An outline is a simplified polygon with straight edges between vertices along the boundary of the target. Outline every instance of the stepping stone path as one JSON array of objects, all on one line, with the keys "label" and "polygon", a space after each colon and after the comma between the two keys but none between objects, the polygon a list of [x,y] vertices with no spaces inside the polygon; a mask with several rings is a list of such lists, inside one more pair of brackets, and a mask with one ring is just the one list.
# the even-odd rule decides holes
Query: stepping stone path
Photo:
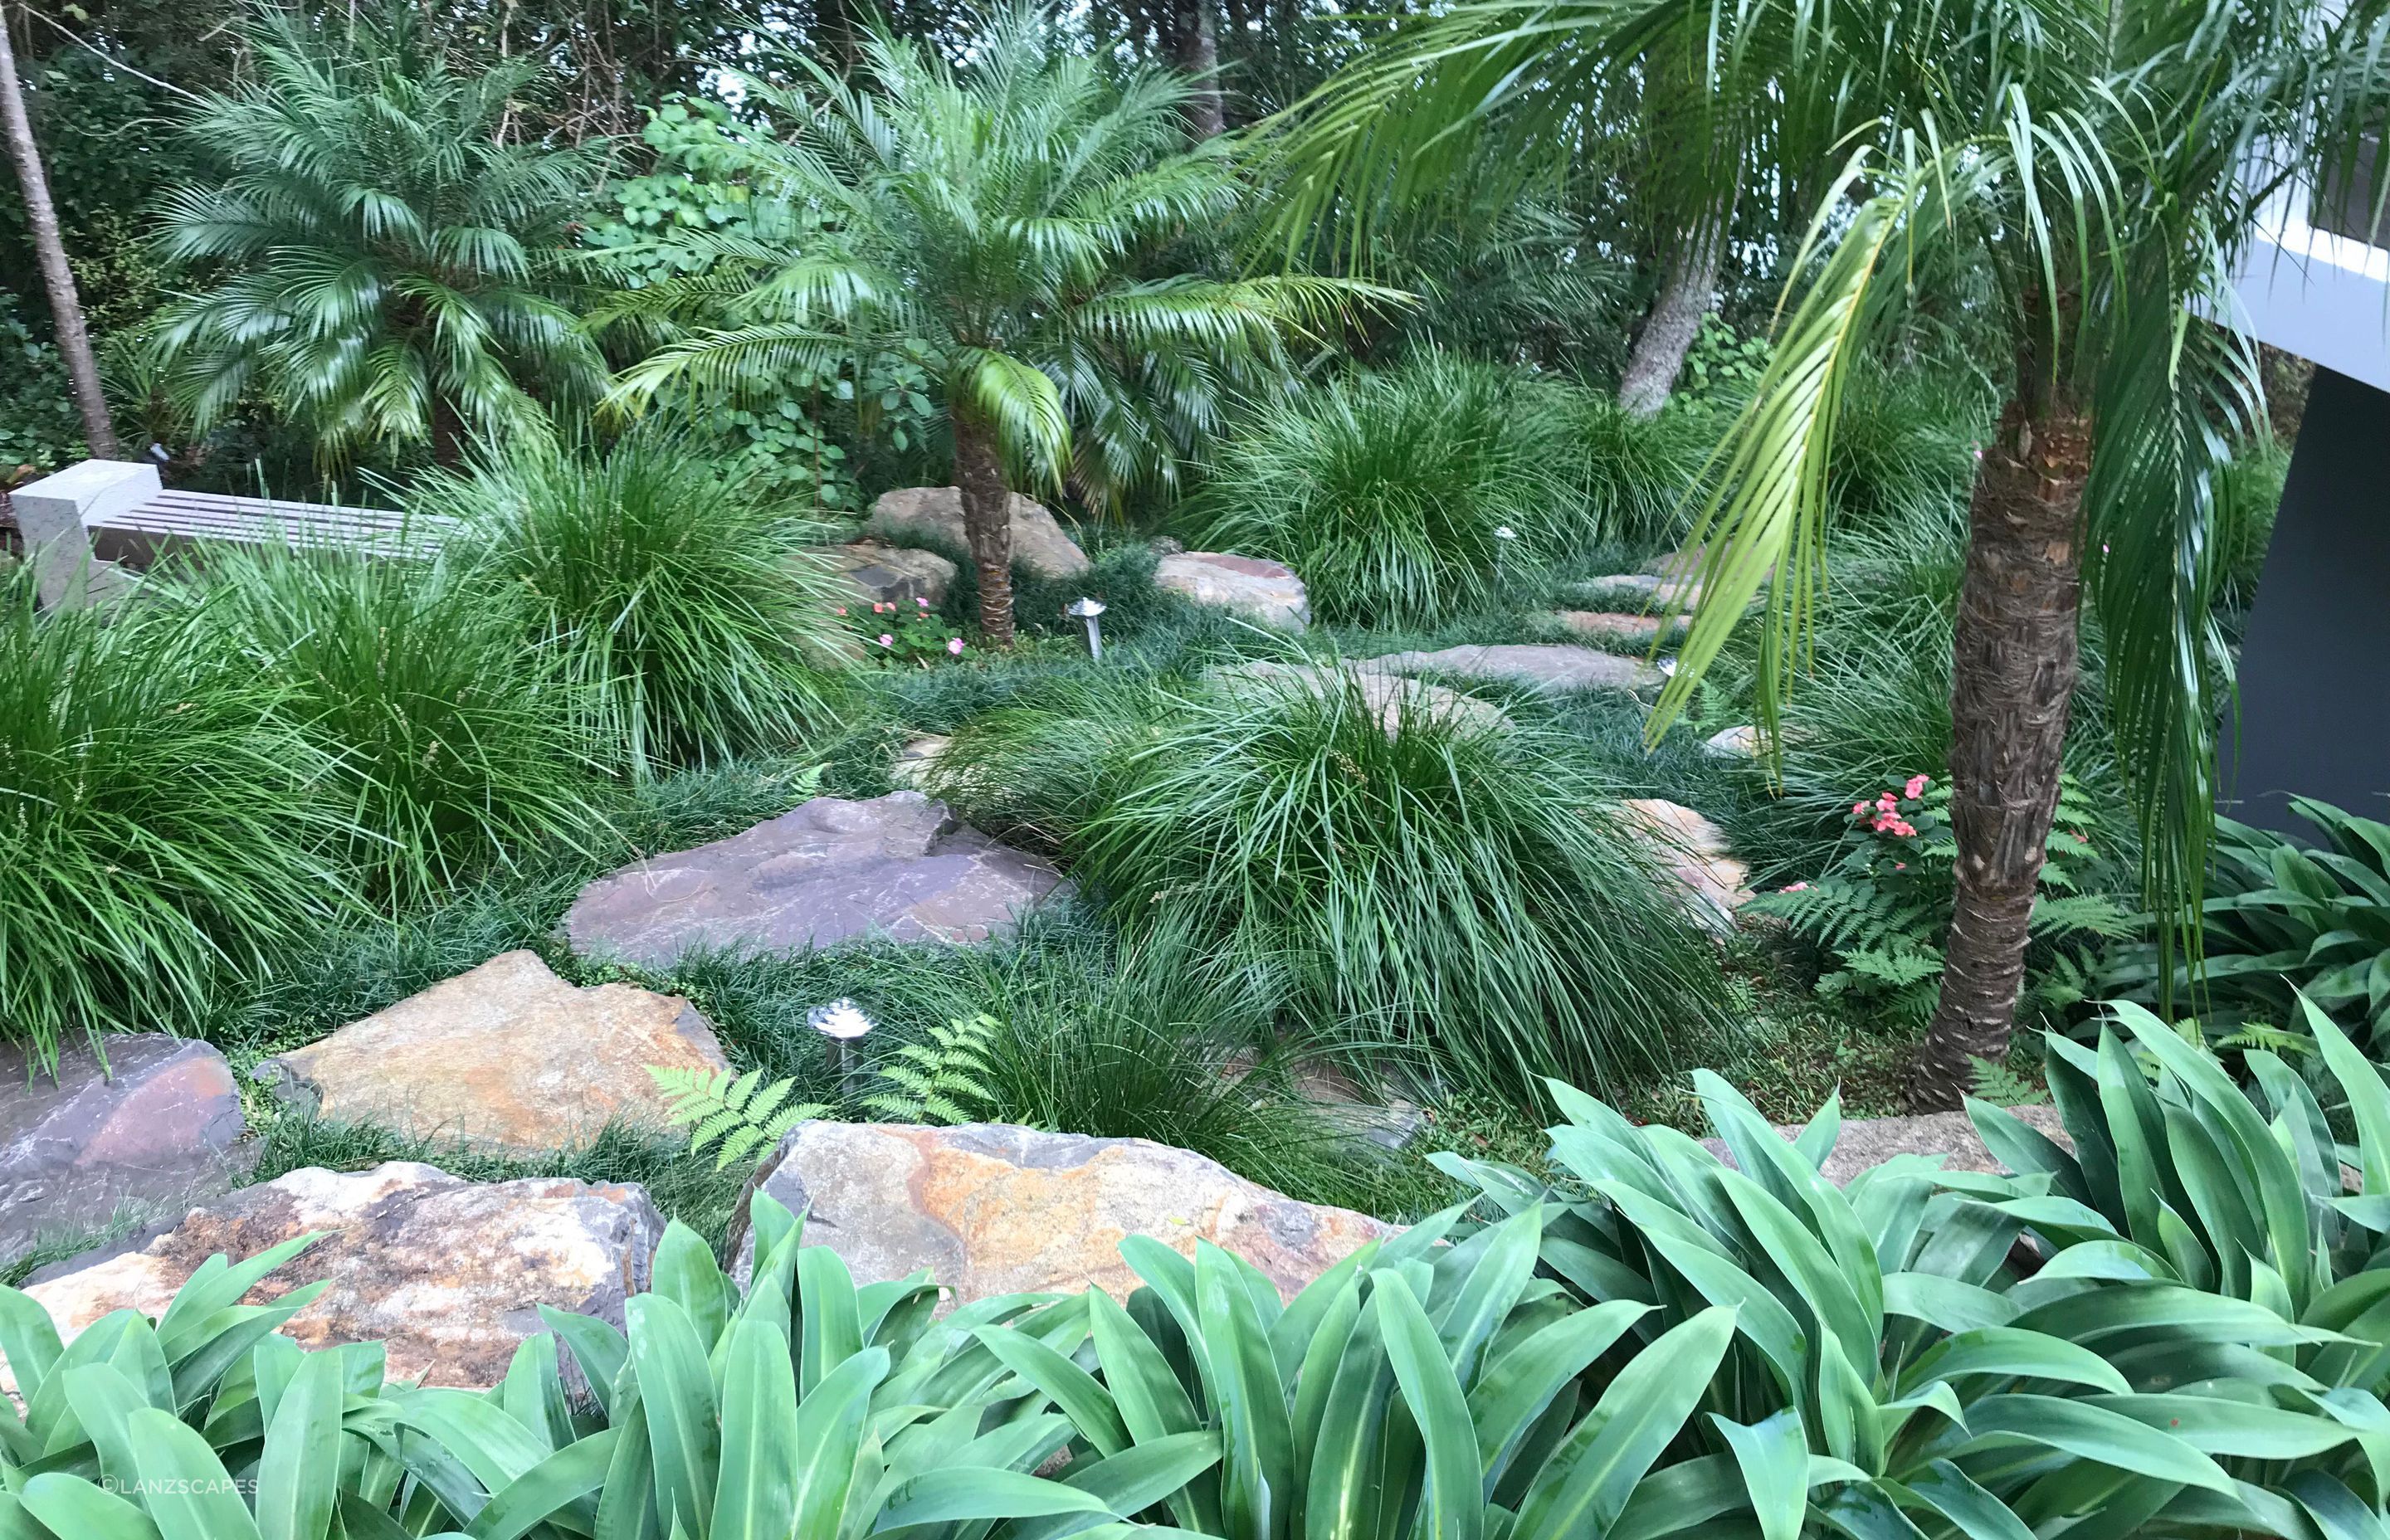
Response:
[{"label": "stepping stone path", "polygon": [[1155,567],[1156,586],[1179,594],[1201,605],[1227,610],[1270,627],[1291,632],[1304,631],[1310,619],[1305,585],[1291,569],[1275,561],[1227,553],[1187,552],[1164,555]]},{"label": "stepping stone path", "polygon": [[238,1262],[298,1235],[323,1231],[323,1238],[260,1282],[242,1303],[263,1305],[319,1278],[329,1286],[280,1330],[309,1351],[353,1342],[384,1341],[390,1379],[482,1389],[499,1383],[521,1341],[545,1329],[538,1305],[600,1317],[622,1328],[625,1298],[649,1287],[650,1258],[665,1223],[643,1187],[546,1178],[490,1184],[469,1182],[419,1162],[390,1162],[353,1174],[307,1167],[191,1212],[177,1224],[39,1272],[26,1289],[69,1338],[119,1308],[158,1317],[183,1283],[213,1253]]},{"label": "stepping stone path", "polygon": [[[1965,1112],[1948,1111],[1919,1115],[1848,1120],[1842,1123],[1834,1147],[1820,1166],[1821,1175],[1840,1187],[1866,1171],[1905,1156],[1940,1157],[1940,1169],[1955,1173],[2000,1173],[2007,1169],[1991,1155]],[[2073,1149],[2054,1107],[2028,1104],[2005,1110],[2067,1149]],[[1711,1138],[1701,1141],[1714,1153],[1734,1163],[1722,1140]],[[1777,1125],[1777,1133],[1789,1142],[1799,1135],[1800,1125]]]},{"label": "stepping stone path", "polygon": [[1639,660],[1576,644],[1536,644],[1464,645],[1430,651],[1405,651],[1368,660],[1353,666],[1369,672],[1405,674],[1437,674],[1520,684],[1540,690],[1558,692],[1589,689],[1633,691],[1656,687],[1664,675]]},{"label": "stepping stone path", "polygon": [[[867,533],[887,540],[929,541],[960,552],[970,549],[958,488],[925,487],[893,490],[877,498],[866,527]],[[1025,496],[1013,493],[1009,506],[1013,562],[1036,576],[1051,579],[1076,576],[1088,571],[1092,564],[1047,507]]]},{"label": "stepping stone path", "polygon": [[932,551],[867,541],[819,548],[819,553],[845,578],[864,602],[914,606],[916,599],[925,599],[932,610],[942,605],[958,572],[955,562]]},{"label": "stepping stone path", "polygon": [[706,1019],[685,1000],[619,982],[579,988],[559,978],[532,951],[507,953],[303,1047],[259,1063],[251,1077],[274,1087],[277,1097],[330,1121],[368,1123],[407,1134],[509,1150],[540,1151],[587,1145],[611,1120],[661,1128],[666,1107],[647,1066],[718,1071],[728,1064]]},{"label": "stepping stone path", "polygon": [[1578,635],[1609,638],[1646,647],[1660,637],[1664,619],[1656,614],[1625,613],[1607,611],[1561,610],[1555,613],[1555,618],[1561,626]]},{"label": "stepping stone path", "polygon": [[1685,886],[1696,915],[1715,930],[1731,930],[1733,912],[1752,898],[1746,864],[1728,854],[1728,841],[1718,826],[1691,808],[1662,799],[1629,799],[1621,803],[1628,831],[1638,837]]},{"label": "stepping stone path", "polygon": [[799,951],[879,932],[899,941],[979,942],[1011,927],[1015,914],[1063,885],[1053,866],[957,823],[944,804],[902,789],[867,802],[823,796],[731,838],[627,866],[585,886],[563,919],[576,951],[657,969],[670,968],[687,950],[749,947],[769,952]]},{"label": "stepping stone path", "polygon": [[909,741],[899,751],[889,772],[889,779],[900,788],[927,791],[929,778],[939,758],[951,746],[951,738],[944,735],[923,735]]},{"label": "stepping stone path", "polygon": [[[799,1213],[810,1211],[803,1242],[831,1246],[861,1284],[901,1279],[923,1268],[953,1290],[946,1306],[1004,1293],[1101,1288],[1121,1300],[1142,1283],[1118,1255],[1119,1243],[1131,1234],[1152,1237],[1190,1257],[1201,1239],[1223,1246],[1256,1265],[1287,1299],[1367,1240],[1391,1236],[1394,1228],[1354,1211],[1302,1203],[1237,1175],[1206,1157],[1149,1141],[1056,1134],[998,1123],[936,1127],[817,1122],[800,1123],[758,1171],[760,1189]],[[752,1237],[740,1236],[734,1251],[740,1278],[752,1267]]]},{"label": "stepping stone path", "polygon": [[227,1191],[255,1155],[240,1143],[246,1131],[236,1076],[221,1053],[207,1044],[159,1034],[125,1034],[103,1038],[107,1069],[87,1041],[62,1046],[55,1076],[32,1064],[20,1046],[0,1046],[0,1262],[23,1254],[43,1236],[98,1229],[121,1211],[175,1208]]},{"label": "stepping stone path", "polygon": [[1496,731],[1507,728],[1510,720],[1497,705],[1438,685],[1400,677],[1401,671],[1378,670],[1373,663],[1301,664],[1257,660],[1216,672],[1213,677],[1236,689],[1240,680],[1280,691],[1303,691],[1326,699],[1331,691],[1356,690],[1367,710],[1380,721],[1390,738],[1399,735],[1407,720],[1447,722],[1472,731]]},{"label": "stepping stone path", "polygon": [[1741,725],[1726,728],[1705,739],[1703,746],[1703,752],[1713,757],[1749,759],[1757,756],[1759,742],[1758,732],[1754,725]]}]

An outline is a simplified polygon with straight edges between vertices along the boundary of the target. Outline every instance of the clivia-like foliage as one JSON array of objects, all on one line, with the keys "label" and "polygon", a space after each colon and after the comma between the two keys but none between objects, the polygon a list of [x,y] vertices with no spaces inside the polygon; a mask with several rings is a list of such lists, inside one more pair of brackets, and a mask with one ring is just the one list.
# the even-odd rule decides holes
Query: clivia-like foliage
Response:
[{"label": "clivia-like foliage", "polygon": [[1289,1299],[1253,1264],[1200,1242],[1190,1256],[1141,1236],[1123,1243],[1134,1291],[984,1298],[940,1316],[928,1275],[857,1286],[830,1249],[803,1246],[803,1220],[758,1195],[743,1294],[692,1231],[671,1227],[623,1329],[557,1311],[489,1392],[386,1383],[377,1348],[307,1353],[271,1333],[311,1292],[256,1308],[233,1303],[303,1239],[235,1267],[211,1261],[156,1325],[122,1311],[66,1344],[27,1296],[0,1290],[0,1340],[27,1409],[0,1418],[0,1535],[9,1540],[328,1540],[331,1535],[618,1540],[1655,1540],[1673,1535],[1910,1540],[2272,1534],[2301,1540],[2373,1540],[2390,1495],[2390,1269],[2373,1265],[2390,1214],[2390,1089],[2320,1013],[2311,1020],[2358,1136],[2345,1152],[2303,1080],[2255,1054],[2256,1092],[2242,1092],[2205,1051],[2129,1005],[2094,1047],[2054,1042],[2050,1080],[2072,1150],[1990,1107],[1972,1109],[1982,1136],[2017,1175],[1954,1173],[1903,1156],[1837,1188],[1818,1170],[1840,1128],[1833,1102],[1789,1143],[1715,1076],[1699,1084],[1731,1164],[1674,1129],[1639,1126],[1561,1086],[1551,1180],[1447,1157],[1495,1221],[1467,1223],[1469,1202],[1360,1249]]}]

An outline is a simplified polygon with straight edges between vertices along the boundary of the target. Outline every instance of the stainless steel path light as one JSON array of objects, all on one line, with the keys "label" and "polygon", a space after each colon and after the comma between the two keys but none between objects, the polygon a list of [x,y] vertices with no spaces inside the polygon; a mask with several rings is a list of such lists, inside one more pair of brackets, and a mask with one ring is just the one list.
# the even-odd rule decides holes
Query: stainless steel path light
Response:
[{"label": "stainless steel path light", "polygon": [[1100,661],[1102,648],[1099,618],[1108,607],[1100,600],[1088,597],[1083,597],[1070,603],[1065,611],[1070,617],[1084,620],[1091,659]]},{"label": "stainless steel path light", "polygon": [[807,1014],[807,1024],[825,1037],[829,1065],[838,1081],[842,1097],[854,1095],[857,1058],[854,1046],[875,1025],[851,998],[841,998],[827,1005],[814,1007]]}]

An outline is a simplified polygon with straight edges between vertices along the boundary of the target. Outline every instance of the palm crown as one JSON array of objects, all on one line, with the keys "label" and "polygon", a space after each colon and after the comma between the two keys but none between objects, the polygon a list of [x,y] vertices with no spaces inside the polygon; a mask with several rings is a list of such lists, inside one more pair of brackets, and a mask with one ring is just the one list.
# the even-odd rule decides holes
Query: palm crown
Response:
[{"label": "palm crown", "polygon": [[341,44],[269,8],[250,30],[259,78],[238,94],[209,96],[188,123],[189,134],[225,173],[221,186],[182,188],[168,199],[159,244],[167,261],[215,282],[168,311],[159,338],[173,385],[203,429],[252,393],[309,425],[326,456],[428,443],[447,460],[469,431],[499,436],[541,419],[540,397],[593,400],[604,383],[604,363],[566,305],[562,249],[602,160],[603,147],[555,148],[510,141],[508,100],[529,79],[529,66],[508,64],[468,73],[451,68],[399,8],[385,24],[363,19]]},{"label": "palm crown", "polygon": [[788,138],[747,137],[745,173],[757,197],[749,230],[675,237],[699,271],[623,297],[610,314],[664,328],[664,345],[621,378],[617,399],[637,407],[675,380],[706,391],[765,393],[799,371],[831,370],[878,349],[920,347],[949,423],[990,638],[1009,639],[1009,528],[1002,509],[1010,481],[1073,488],[1098,505],[1148,480],[1169,483],[1195,434],[1214,427],[1240,371],[1277,363],[1287,330],[1329,319],[1365,288],[1317,277],[1145,276],[1140,266],[1170,241],[1229,218],[1241,196],[1226,140],[1189,146],[1178,110],[1189,87],[1168,72],[1138,69],[1115,83],[1093,60],[1047,46],[1044,14],[1025,8],[995,17],[970,65],[957,70],[883,33],[866,44],[861,88],[810,64],[805,90],[755,89],[796,127]]},{"label": "palm crown", "polygon": [[[1757,0],[1726,12],[1695,6],[1715,110],[1767,94],[1782,99],[1768,148],[1785,185],[1826,183],[1760,388],[1721,450],[1716,490],[1694,520],[1705,599],[1650,728],[1664,732],[1755,594],[1767,593],[1758,710],[1770,735],[1821,590],[1830,453],[1844,383],[1925,259],[1957,256],[1995,275],[2015,365],[2011,397],[1977,476],[1955,660],[1952,817],[1960,846],[1959,906],[1921,1099],[1947,1100],[1973,1055],[2004,1049],[2075,670],[2076,593],[2087,584],[2106,636],[2117,747],[2135,786],[2152,892],[2168,913],[2191,914],[2213,815],[2213,737],[2230,666],[2208,610],[2218,576],[2207,537],[2213,478],[2261,406],[2253,342],[2233,327],[2233,268],[2257,208],[2288,178],[2350,165],[2384,100],[2383,6],[2165,0],[1980,0],[1924,6],[1861,0]],[[1316,104],[1292,148],[1305,173],[1298,216],[1425,176],[1479,125],[1548,119],[1635,58],[1647,37],[1689,19],[1687,0],[1550,5],[1496,0],[1436,16]]]}]

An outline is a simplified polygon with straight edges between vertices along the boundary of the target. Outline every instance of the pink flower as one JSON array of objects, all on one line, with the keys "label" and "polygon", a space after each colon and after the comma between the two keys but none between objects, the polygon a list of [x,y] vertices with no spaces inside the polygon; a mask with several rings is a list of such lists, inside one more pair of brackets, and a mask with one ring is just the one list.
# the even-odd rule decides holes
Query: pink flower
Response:
[{"label": "pink flower", "polygon": [[924,610],[929,609],[929,602],[925,597],[917,597],[915,601],[918,608]]},{"label": "pink flower", "polygon": [[893,647],[893,638],[892,635],[883,633],[877,638],[878,642],[883,648]]},{"label": "pink flower", "polygon": [[1905,838],[1913,837],[1916,832],[1914,826],[1904,820],[1894,820],[1890,827],[1891,832],[1899,837]]},{"label": "pink flower", "polygon": [[1887,811],[1893,810],[1896,805],[1897,800],[1892,791],[1887,790],[1880,794],[1875,804],[1879,808]]},{"label": "pink flower", "polygon": [[1908,800],[1916,800],[1921,798],[1924,790],[1930,783],[1930,778],[1922,773],[1909,778],[1905,786],[1904,794]]},{"label": "pink flower", "polygon": [[836,608],[835,613],[842,618],[849,613],[848,608],[843,606]]},{"label": "pink flower", "polygon": [[1852,815],[1855,818],[1867,817],[1869,811],[1869,804],[1864,802],[1857,802],[1853,804]]},{"label": "pink flower", "polygon": [[960,637],[949,638],[946,648],[950,655],[958,656],[964,651],[965,644]]},{"label": "pink flower", "polygon": [[873,608],[874,613],[880,613],[893,609],[893,603],[875,602]]},{"label": "pink flower", "polygon": [[1811,885],[1805,881],[1797,881],[1780,888],[1780,892],[1790,892],[1807,891]]}]

